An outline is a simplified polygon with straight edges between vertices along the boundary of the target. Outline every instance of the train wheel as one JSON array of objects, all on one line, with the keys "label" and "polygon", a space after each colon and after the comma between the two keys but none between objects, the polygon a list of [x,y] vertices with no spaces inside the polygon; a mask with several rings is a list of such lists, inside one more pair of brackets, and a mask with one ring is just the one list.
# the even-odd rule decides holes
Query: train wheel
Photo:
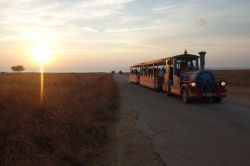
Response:
[{"label": "train wheel", "polygon": [[213,100],[213,102],[218,103],[220,103],[221,102],[223,98],[218,97],[214,97]]},{"label": "train wheel", "polygon": [[190,101],[188,97],[188,93],[186,89],[183,89],[181,92],[181,96],[184,103],[189,103]]},{"label": "train wheel", "polygon": [[169,96],[173,95],[171,93],[170,85],[168,88],[167,95],[168,93],[168,97]]}]

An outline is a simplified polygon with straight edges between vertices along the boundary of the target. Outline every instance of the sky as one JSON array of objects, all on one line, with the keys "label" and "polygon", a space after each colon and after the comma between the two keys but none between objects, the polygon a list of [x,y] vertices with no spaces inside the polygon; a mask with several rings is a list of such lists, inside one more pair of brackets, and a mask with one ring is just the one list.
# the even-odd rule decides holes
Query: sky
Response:
[{"label": "sky", "polygon": [[34,59],[34,50],[40,47],[44,47],[50,55],[49,60],[44,65],[45,71],[54,72],[90,72],[118,70],[128,70],[129,66],[137,63],[160,58],[182,54],[186,48],[189,53],[196,54],[203,49],[207,52],[206,59],[206,66],[209,68],[250,68],[250,0],[198,0],[14,0],[8,1],[4,0],[0,0],[0,71],[9,71],[11,66],[19,64],[23,65],[28,71],[39,71],[39,65]]}]

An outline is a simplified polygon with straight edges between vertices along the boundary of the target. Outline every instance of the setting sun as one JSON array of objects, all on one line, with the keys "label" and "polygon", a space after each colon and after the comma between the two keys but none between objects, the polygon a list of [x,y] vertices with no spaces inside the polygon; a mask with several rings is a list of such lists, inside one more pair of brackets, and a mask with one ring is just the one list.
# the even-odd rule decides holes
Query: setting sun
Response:
[{"label": "setting sun", "polygon": [[47,62],[48,62],[50,55],[51,57],[51,52],[49,48],[45,46],[38,46],[33,49],[33,53],[32,53],[35,60],[40,63],[43,64]]}]

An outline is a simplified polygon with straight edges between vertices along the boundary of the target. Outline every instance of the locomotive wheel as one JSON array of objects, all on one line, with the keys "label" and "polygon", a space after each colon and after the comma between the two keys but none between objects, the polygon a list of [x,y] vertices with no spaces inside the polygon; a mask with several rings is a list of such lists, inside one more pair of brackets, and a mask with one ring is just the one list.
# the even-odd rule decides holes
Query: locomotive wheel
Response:
[{"label": "locomotive wheel", "polygon": [[167,93],[169,97],[170,95],[171,97],[171,90],[169,86]]},{"label": "locomotive wheel", "polygon": [[181,96],[184,103],[189,103],[190,101],[188,97],[188,91],[185,89],[184,88],[181,92]]},{"label": "locomotive wheel", "polygon": [[218,97],[214,97],[213,100],[213,102],[218,103],[220,103],[221,102],[223,98]]}]

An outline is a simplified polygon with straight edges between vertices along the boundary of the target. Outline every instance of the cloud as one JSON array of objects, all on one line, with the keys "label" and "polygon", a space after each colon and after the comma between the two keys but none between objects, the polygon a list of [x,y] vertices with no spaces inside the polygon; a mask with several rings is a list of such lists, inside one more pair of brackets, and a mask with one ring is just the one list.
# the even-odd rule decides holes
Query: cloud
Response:
[{"label": "cloud", "polygon": [[127,17],[122,17],[117,21],[121,24],[127,24],[136,23],[142,20],[142,18],[133,16],[125,16]]},{"label": "cloud", "polygon": [[199,28],[204,28],[207,24],[207,20],[203,18],[204,19],[199,19],[194,22],[194,25]]},{"label": "cloud", "polygon": [[162,26],[167,26],[165,25],[159,25],[155,26],[153,25],[151,26],[140,26],[128,28],[111,28],[104,31],[106,33],[121,33],[128,32],[145,31],[152,29],[158,29],[164,27]]},{"label": "cloud", "polygon": [[70,34],[86,32],[95,33],[99,30],[86,23],[90,20],[103,19],[107,19],[108,16],[114,15],[122,11],[128,3],[135,0],[59,0],[14,0],[12,1],[0,1],[0,27],[1,25],[0,33],[2,37],[7,38],[13,39],[9,33],[4,33],[7,31],[14,31],[20,34],[32,31],[43,32],[48,32],[52,31],[56,34]]},{"label": "cloud", "polygon": [[174,13],[184,12],[189,9],[193,7],[195,4],[199,4],[197,3],[199,0],[168,0],[167,2],[163,3],[161,3],[153,7],[152,10],[155,13],[160,13],[158,14],[166,13],[166,12],[172,15],[176,14]]},{"label": "cloud", "polygon": [[158,5],[152,8],[152,11],[155,12],[164,12],[174,7],[179,3],[175,1],[170,1],[170,2]]}]

